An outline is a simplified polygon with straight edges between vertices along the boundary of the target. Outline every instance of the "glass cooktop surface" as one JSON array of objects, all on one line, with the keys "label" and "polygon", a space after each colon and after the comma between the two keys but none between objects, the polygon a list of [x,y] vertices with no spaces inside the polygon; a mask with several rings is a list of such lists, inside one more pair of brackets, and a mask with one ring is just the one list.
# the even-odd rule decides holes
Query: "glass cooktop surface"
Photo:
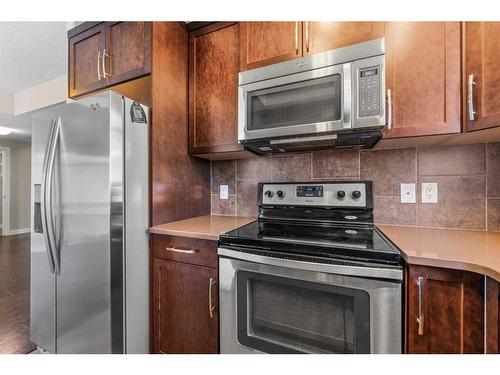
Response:
[{"label": "glass cooktop surface", "polygon": [[253,222],[221,235],[219,241],[220,245],[239,247],[245,249],[254,249],[262,251],[280,252],[317,258],[341,258],[355,260],[375,260],[390,263],[401,263],[401,252],[390,243],[378,229],[372,224],[317,223],[278,221],[263,221],[257,220]]}]

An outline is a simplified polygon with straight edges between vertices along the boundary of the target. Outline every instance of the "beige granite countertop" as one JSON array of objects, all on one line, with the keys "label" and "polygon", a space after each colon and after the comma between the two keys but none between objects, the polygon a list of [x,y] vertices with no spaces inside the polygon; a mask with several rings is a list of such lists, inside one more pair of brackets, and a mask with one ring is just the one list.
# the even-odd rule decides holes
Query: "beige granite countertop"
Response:
[{"label": "beige granite countertop", "polygon": [[206,216],[201,216],[160,225],[150,228],[150,233],[204,239],[217,241],[220,234],[242,226],[257,219],[254,217],[225,216],[221,215],[204,215]]},{"label": "beige granite countertop", "polygon": [[[402,250],[403,256],[409,264],[423,265],[471,271],[489,276],[500,282],[500,232],[493,232],[417,227],[412,226],[378,225],[376,226],[397,246]],[[150,233],[205,239],[217,241],[220,234],[231,230],[256,220],[256,217],[247,217],[212,215],[206,215],[160,225],[150,228]]]},{"label": "beige granite countertop", "polygon": [[409,264],[432,266],[470,271],[486,275],[500,282],[500,232],[495,232],[464,230],[388,225],[376,225],[396,246],[402,250],[403,256]]}]

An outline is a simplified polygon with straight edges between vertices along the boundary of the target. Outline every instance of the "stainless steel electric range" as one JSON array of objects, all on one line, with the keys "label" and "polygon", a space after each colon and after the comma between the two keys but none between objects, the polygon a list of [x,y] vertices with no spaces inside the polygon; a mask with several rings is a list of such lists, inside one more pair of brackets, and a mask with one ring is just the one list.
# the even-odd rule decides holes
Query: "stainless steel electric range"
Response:
[{"label": "stainless steel electric range", "polygon": [[403,267],[400,253],[373,224],[372,182],[366,181],[329,181],[298,183],[259,183],[258,188],[259,219],[220,236],[219,249],[220,345],[221,353],[402,353],[402,297]]}]

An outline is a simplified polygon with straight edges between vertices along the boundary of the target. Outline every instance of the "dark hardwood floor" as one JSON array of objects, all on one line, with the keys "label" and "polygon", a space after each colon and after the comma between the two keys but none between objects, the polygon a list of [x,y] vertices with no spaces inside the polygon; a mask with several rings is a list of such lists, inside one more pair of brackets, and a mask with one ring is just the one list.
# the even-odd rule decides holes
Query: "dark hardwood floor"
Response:
[{"label": "dark hardwood floor", "polygon": [[21,235],[0,237],[0,354],[13,353],[29,353],[37,347],[29,341],[29,308],[30,298],[29,294],[30,262],[30,234],[23,234]]}]

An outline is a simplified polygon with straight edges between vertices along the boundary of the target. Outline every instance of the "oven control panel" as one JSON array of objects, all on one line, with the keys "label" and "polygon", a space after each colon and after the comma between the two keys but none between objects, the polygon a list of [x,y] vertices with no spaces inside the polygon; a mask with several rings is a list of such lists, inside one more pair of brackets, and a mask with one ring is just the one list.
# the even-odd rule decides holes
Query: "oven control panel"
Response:
[{"label": "oven control panel", "polygon": [[259,194],[261,194],[259,201],[264,205],[310,206],[323,207],[341,207],[364,208],[372,208],[371,182],[365,181],[340,181],[336,182],[288,183],[261,183],[259,187]]}]

